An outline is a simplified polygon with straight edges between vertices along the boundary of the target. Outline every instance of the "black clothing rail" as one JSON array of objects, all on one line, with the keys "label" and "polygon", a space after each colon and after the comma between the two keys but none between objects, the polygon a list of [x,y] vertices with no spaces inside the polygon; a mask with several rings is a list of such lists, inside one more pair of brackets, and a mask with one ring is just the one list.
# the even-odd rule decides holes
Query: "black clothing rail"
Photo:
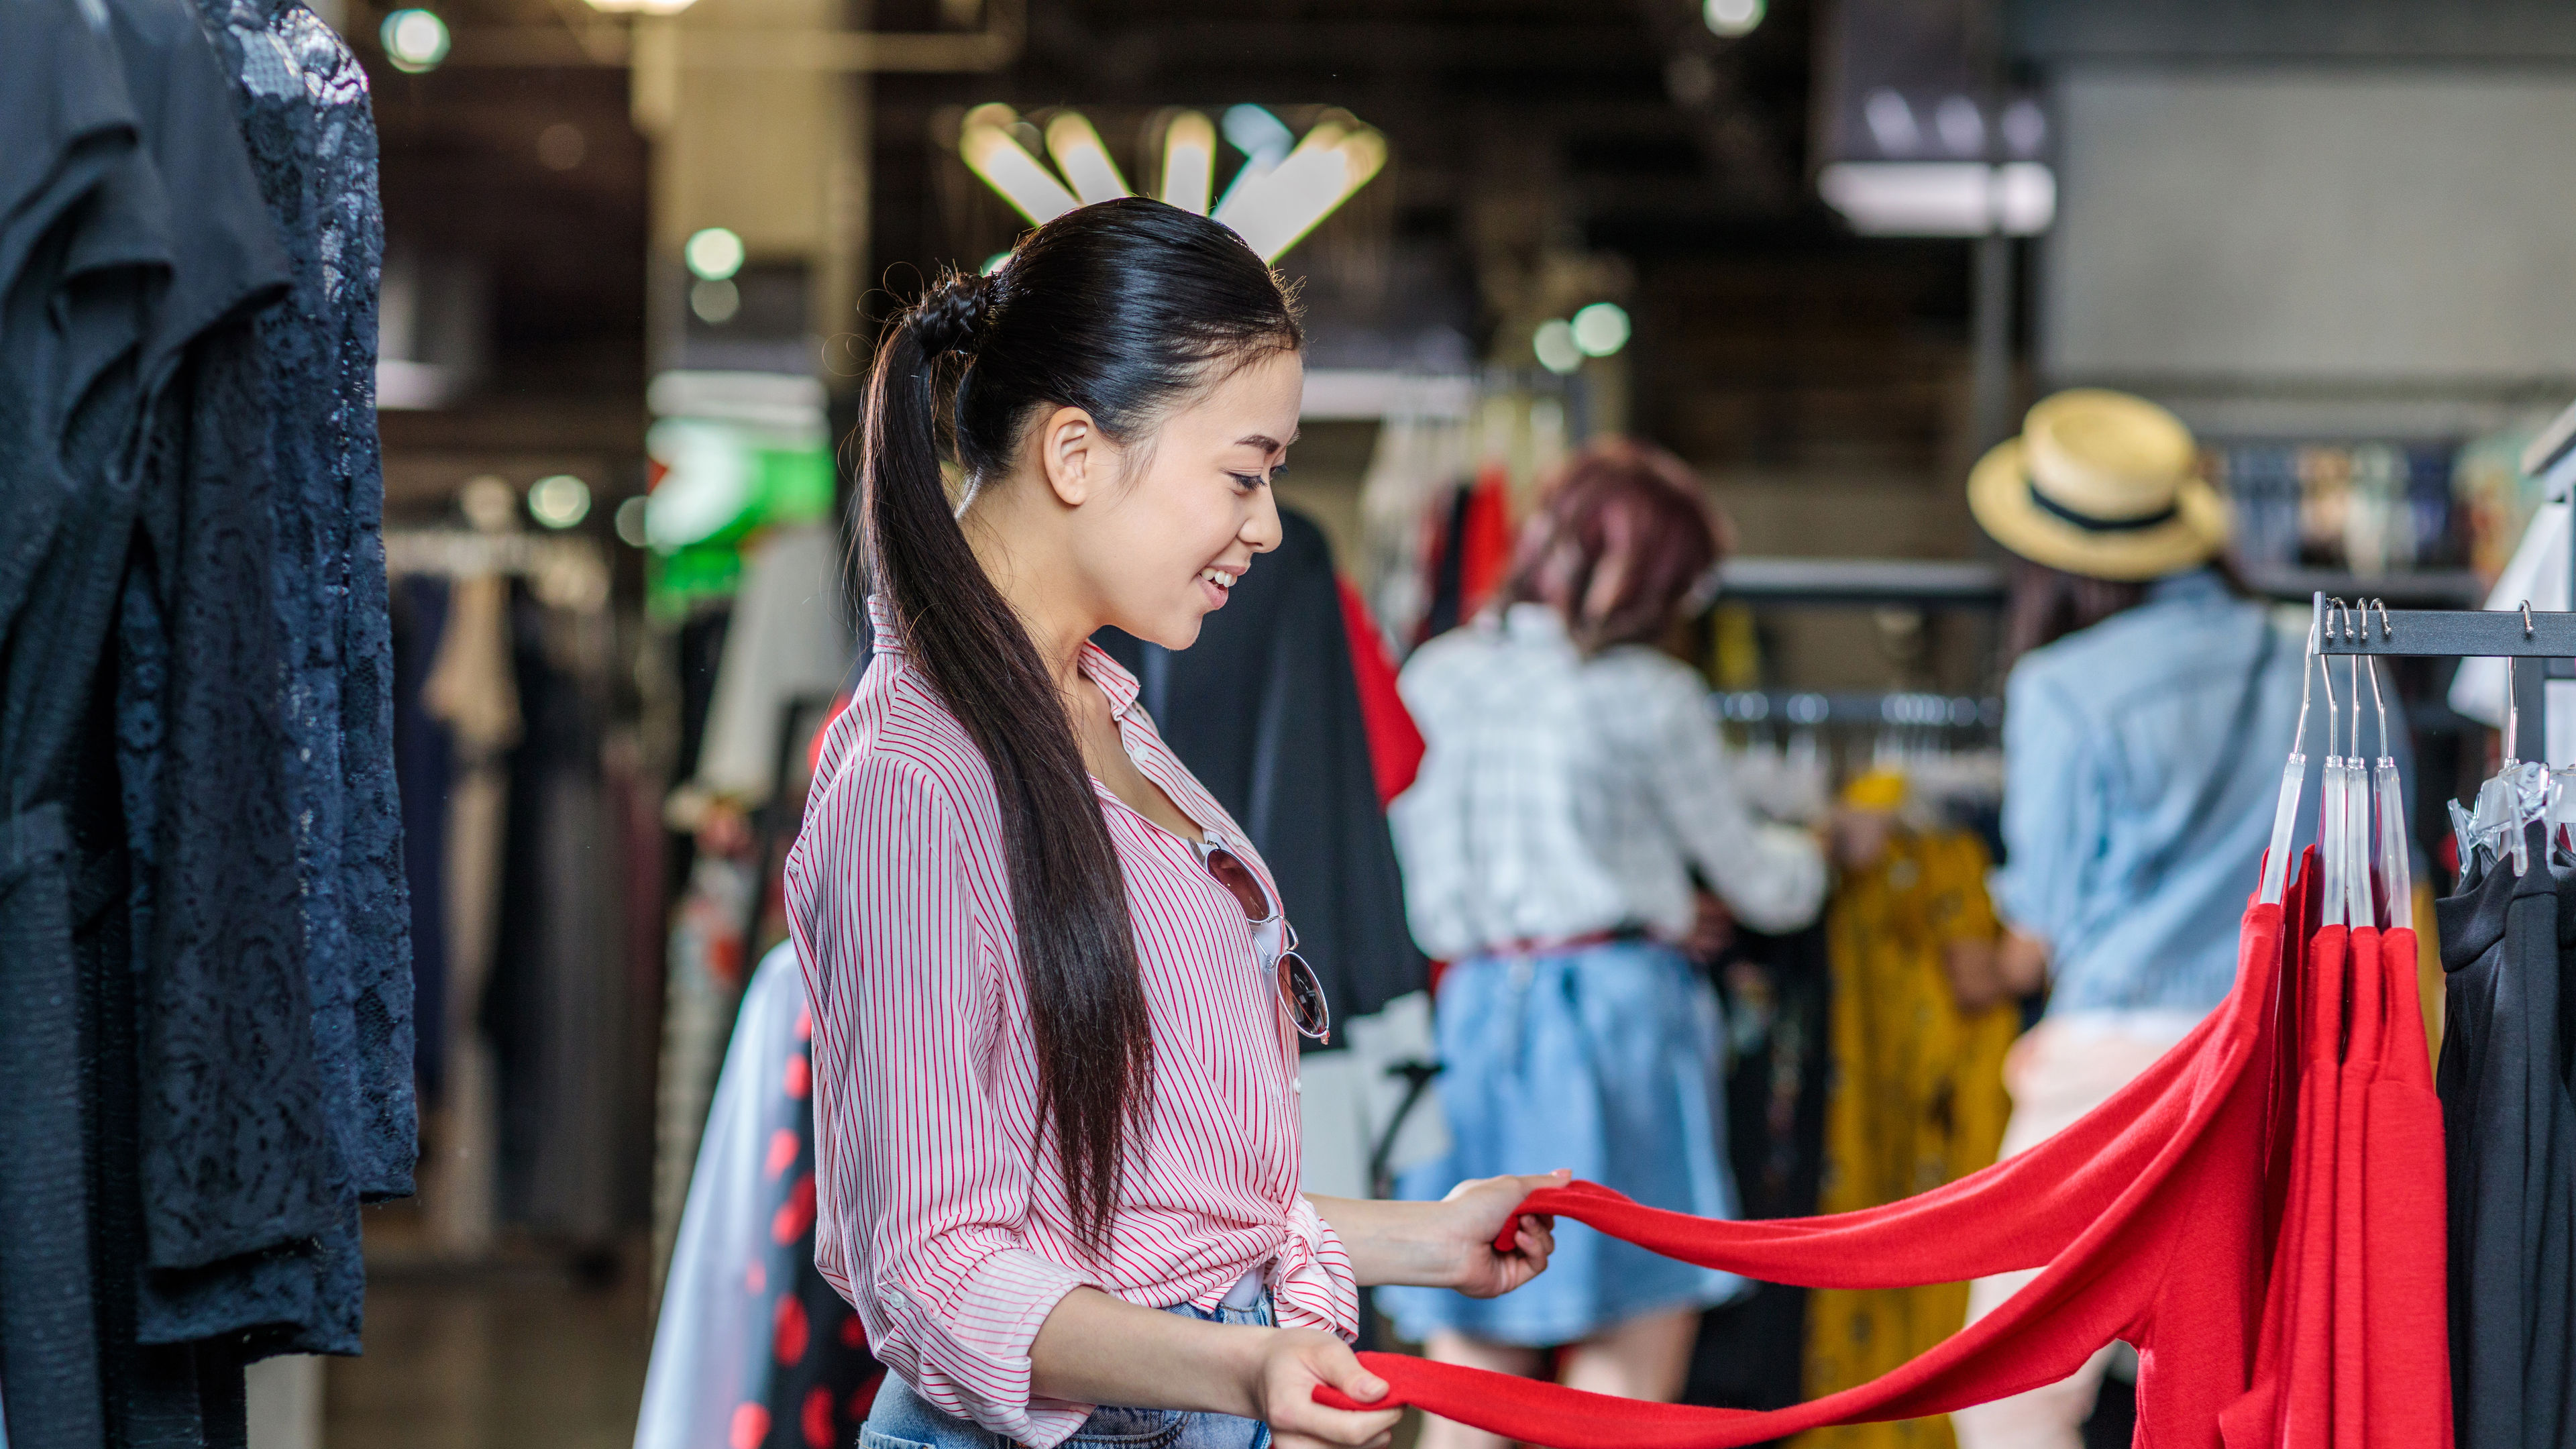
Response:
[{"label": "black clothing rail", "polygon": [[2319,653],[2330,656],[2372,656],[2536,658],[2547,662],[2540,668],[2511,671],[2518,739],[2511,742],[2517,759],[2545,759],[2545,679],[2576,677],[2576,613],[2538,610],[2430,610],[2337,608],[2320,595],[2315,602],[2319,613]]}]

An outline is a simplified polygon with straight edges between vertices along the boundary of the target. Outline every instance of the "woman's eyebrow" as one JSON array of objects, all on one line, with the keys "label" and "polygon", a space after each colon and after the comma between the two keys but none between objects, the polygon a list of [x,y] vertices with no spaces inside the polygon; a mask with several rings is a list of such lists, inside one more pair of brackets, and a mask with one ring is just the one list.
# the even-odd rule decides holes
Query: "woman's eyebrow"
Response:
[{"label": "woman's eyebrow", "polygon": [[1253,447],[1266,454],[1284,451],[1288,444],[1296,442],[1298,435],[1293,435],[1286,444],[1266,435],[1254,434],[1237,439],[1237,445]]}]

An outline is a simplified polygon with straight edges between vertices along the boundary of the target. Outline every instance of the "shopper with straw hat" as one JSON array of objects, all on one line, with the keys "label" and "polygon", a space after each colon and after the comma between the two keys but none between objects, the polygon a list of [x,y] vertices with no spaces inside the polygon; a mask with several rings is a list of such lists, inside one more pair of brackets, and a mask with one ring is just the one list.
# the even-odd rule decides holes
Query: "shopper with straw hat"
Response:
[{"label": "shopper with straw hat", "polygon": [[[2304,654],[2302,632],[2251,598],[2224,556],[2230,526],[2225,502],[2194,473],[2196,446],[2187,428],[2163,407],[2119,392],[2083,388],[2053,395],[2029,411],[2021,435],[1987,452],[1969,476],[1969,505],[1984,530],[2016,555],[2006,629],[2004,866],[1993,879],[1996,905],[2010,931],[1997,958],[1997,991],[2050,993],[2043,1020],[2016,1045],[2005,1069],[2015,1105],[2002,1146],[2008,1157],[2072,1122],[2153,1061],[2226,994],[2234,973],[2238,917],[2269,835],[2279,762],[2292,746]],[[2068,1381],[1954,1415],[1961,1449],[2079,1449],[2110,1350]],[[1971,1318],[1993,1308],[2031,1275],[1980,1280],[1971,1291]]]}]

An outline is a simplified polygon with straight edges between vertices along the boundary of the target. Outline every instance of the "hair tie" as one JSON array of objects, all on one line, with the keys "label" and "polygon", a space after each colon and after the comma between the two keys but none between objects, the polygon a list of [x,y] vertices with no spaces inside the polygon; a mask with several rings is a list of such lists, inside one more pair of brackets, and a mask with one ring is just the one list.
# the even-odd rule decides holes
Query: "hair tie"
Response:
[{"label": "hair tie", "polygon": [[916,302],[911,321],[926,356],[935,357],[954,352],[971,352],[991,310],[996,278],[991,275],[960,271],[950,273]]}]

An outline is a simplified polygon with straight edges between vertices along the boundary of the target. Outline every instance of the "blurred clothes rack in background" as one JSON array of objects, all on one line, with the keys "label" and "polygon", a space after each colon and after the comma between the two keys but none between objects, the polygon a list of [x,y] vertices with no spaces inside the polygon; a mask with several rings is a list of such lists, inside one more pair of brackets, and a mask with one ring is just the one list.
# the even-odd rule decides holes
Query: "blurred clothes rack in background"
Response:
[{"label": "blurred clothes rack in background", "polygon": [[1583,388],[1578,380],[1494,369],[1469,386],[1413,387],[1385,413],[1361,489],[1362,556],[1354,572],[1362,595],[1399,657],[1417,643],[1471,618],[1492,598],[1509,565],[1516,522],[1528,513],[1537,486],[1586,432]]},{"label": "blurred clothes rack in background", "polygon": [[[606,559],[588,539],[433,529],[387,535],[397,606],[395,714],[416,932],[443,952],[421,975],[423,1081],[431,1099],[426,1195],[432,1248],[442,1256],[487,1254],[505,1225],[587,1252],[605,1252],[623,1229],[644,1221],[645,1125],[634,1108],[649,1077],[660,982],[650,918],[633,905],[660,898],[659,813],[632,736],[610,728],[612,636]],[[485,508],[479,516],[506,523],[514,510]]]},{"label": "blurred clothes rack in background", "polygon": [[1992,698],[1904,692],[1725,691],[1711,696],[1711,710],[1727,727],[1730,761],[1748,798],[1775,820],[1821,823],[1845,780],[1870,772],[1890,772],[1905,781],[1904,808],[1919,825],[1943,818],[1970,825],[1991,840],[2002,791],[2001,700]]}]

